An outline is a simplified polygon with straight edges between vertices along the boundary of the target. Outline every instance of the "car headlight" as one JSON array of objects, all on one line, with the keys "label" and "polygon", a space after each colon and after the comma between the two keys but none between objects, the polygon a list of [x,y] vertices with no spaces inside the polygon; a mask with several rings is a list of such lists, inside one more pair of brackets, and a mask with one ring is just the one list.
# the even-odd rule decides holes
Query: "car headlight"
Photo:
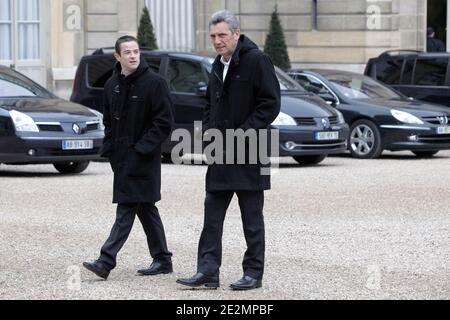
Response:
[{"label": "car headlight", "polygon": [[345,120],[343,115],[339,110],[335,109],[336,112],[338,117],[338,123],[341,124],[345,123]]},{"label": "car headlight", "polygon": [[409,113],[403,111],[395,110],[391,110],[391,114],[394,115],[392,116],[401,122],[411,124],[424,124],[424,122],[415,116]]},{"label": "car headlight", "polygon": [[272,125],[291,125],[296,126],[297,124],[295,120],[290,116],[282,112],[280,112],[276,119],[272,122]]},{"label": "car headlight", "polygon": [[98,110],[91,109],[89,108],[90,111],[95,114],[98,118],[100,123],[99,124],[99,128],[102,130],[106,129],[105,128],[103,124],[103,114],[97,111]]},{"label": "car headlight", "polygon": [[15,110],[10,110],[9,113],[14,124],[16,131],[21,132],[39,132],[39,128],[31,117],[23,113],[19,112]]}]

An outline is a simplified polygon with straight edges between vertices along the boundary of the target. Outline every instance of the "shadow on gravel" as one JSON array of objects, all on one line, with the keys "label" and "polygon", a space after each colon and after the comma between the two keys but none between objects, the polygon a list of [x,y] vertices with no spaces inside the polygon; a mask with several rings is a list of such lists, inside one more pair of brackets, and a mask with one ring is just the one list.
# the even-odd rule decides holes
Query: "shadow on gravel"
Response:
[{"label": "shadow on gravel", "polygon": [[3,177],[10,178],[36,178],[49,177],[54,178],[71,177],[94,176],[98,174],[94,172],[81,173],[79,174],[62,174],[56,171],[54,172],[41,172],[19,171],[16,169],[7,170],[9,169],[5,166],[6,167],[0,166],[0,178],[5,178]]}]

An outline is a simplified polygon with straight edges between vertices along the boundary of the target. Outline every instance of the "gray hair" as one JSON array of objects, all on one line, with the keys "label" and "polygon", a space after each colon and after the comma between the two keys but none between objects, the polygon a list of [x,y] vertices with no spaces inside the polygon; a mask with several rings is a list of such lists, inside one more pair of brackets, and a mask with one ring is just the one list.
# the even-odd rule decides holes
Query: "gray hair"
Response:
[{"label": "gray hair", "polygon": [[215,12],[211,17],[209,21],[209,27],[210,27],[219,23],[224,22],[228,24],[231,31],[234,32],[241,27],[238,20],[235,15],[231,12],[227,10],[220,10],[222,11]]}]

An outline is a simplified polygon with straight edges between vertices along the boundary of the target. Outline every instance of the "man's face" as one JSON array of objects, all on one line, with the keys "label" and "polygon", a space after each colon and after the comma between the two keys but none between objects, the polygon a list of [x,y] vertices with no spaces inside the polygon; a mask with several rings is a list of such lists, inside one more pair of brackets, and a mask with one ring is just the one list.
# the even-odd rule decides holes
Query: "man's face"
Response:
[{"label": "man's face", "polygon": [[212,44],[219,55],[224,56],[228,60],[230,59],[234,52],[236,48],[240,35],[240,30],[238,29],[233,33],[230,29],[229,24],[225,22],[221,22],[215,25],[211,25],[210,30],[210,37]]},{"label": "man's face", "polygon": [[130,42],[125,42],[120,45],[120,54],[114,53],[114,55],[117,60],[121,65],[123,72],[128,74],[134,72],[138,67],[140,63],[140,51],[138,43],[134,41],[128,41]]}]

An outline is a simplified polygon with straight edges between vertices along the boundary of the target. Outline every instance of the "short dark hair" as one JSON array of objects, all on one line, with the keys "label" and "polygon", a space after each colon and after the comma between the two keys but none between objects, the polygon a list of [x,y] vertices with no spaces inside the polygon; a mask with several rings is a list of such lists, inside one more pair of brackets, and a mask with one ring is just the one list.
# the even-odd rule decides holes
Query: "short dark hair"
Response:
[{"label": "short dark hair", "polygon": [[427,30],[427,36],[431,36],[434,32],[434,29],[432,27],[428,27]]},{"label": "short dark hair", "polygon": [[117,39],[116,43],[115,44],[115,52],[120,55],[121,49],[121,44],[125,42],[128,42],[133,41],[137,43],[138,43],[138,40],[134,37],[129,35],[125,35]]}]

